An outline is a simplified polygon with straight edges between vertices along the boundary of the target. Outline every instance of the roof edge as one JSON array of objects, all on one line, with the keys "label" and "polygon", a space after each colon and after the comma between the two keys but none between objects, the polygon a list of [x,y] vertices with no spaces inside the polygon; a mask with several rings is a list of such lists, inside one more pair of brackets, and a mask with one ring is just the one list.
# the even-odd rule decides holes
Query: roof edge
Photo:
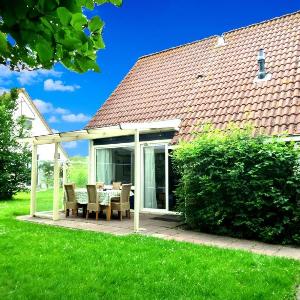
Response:
[{"label": "roof edge", "polygon": [[[22,93],[27,99],[29,103],[37,114],[40,119],[49,132],[50,134],[54,134],[53,131],[50,127],[41,113],[36,106],[28,93],[25,88],[17,88],[18,95]],[[59,147],[62,152],[65,156],[68,161],[69,157],[69,156],[65,149],[64,149],[62,145],[59,145]]]},{"label": "roof edge", "polygon": [[[213,38],[220,36],[216,34],[201,39],[190,42],[175,46],[165,49],[151,53],[143,55],[138,58],[138,60],[142,59],[158,54],[173,50],[179,48],[183,47],[200,42]],[[227,31],[221,34],[225,35],[229,33],[230,33],[242,30],[259,25],[279,19],[291,16],[300,13],[300,10],[297,10],[297,11],[279,16],[269,19],[265,20],[245,26]]]}]

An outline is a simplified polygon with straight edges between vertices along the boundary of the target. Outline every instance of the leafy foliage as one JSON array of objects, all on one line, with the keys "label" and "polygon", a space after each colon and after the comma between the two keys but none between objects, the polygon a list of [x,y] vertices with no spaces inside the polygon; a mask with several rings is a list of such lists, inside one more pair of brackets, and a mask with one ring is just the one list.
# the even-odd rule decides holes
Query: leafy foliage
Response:
[{"label": "leafy foliage", "polygon": [[51,186],[52,186],[52,184],[54,173],[54,166],[52,161],[43,161],[39,163],[38,170],[40,175],[42,175],[42,177],[47,189]]},{"label": "leafy foliage", "polygon": [[293,143],[288,143],[260,135],[253,137],[250,129],[240,130],[231,125],[225,133],[208,127],[191,143],[182,142],[175,151],[173,156],[176,168],[180,175],[180,182],[176,192],[179,199],[179,209],[183,214],[188,225],[199,230],[213,233],[229,235],[242,238],[256,239],[267,242],[300,244],[300,178],[299,151]]},{"label": "leafy foliage", "polygon": [[0,96],[0,125],[1,123],[0,137],[0,198],[10,198],[15,194],[25,188],[25,184],[29,182],[30,178],[30,170],[29,166],[30,160],[30,153],[26,147],[21,145],[17,142],[17,138],[26,136],[26,127],[24,118],[15,119],[13,115],[17,107],[17,100],[18,94],[17,90],[13,90],[9,93],[6,93]]},{"label": "leafy foliage", "polygon": [[103,49],[105,45],[102,38],[102,32],[104,23],[97,15],[89,19],[85,13],[86,9],[93,10],[95,6],[107,3],[111,3],[119,7],[122,3],[122,0],[26,0],[22,1],[16,0],[2,0],[0,3],[0,64],[4,64],[9,65],[11,69],[23,69],[44,68],[49,69],[53,66],[55,62],[60,62],[69,69],[78,72],[85,72],[89,70],[100,71],[96,61],[96,54],[99,49]]}]

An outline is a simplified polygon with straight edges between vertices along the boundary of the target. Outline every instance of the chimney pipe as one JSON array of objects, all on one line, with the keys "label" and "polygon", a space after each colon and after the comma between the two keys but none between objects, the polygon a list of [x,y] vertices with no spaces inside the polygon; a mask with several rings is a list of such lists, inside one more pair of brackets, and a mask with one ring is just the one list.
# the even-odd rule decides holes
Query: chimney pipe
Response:
[{"label": "chimney pipe", "polygon": [[258,63],[259,67],[258,78],[260,79],[264,79],[266,77],[265,60],[265,56],[264,49],[260,49],[258,55]]}]

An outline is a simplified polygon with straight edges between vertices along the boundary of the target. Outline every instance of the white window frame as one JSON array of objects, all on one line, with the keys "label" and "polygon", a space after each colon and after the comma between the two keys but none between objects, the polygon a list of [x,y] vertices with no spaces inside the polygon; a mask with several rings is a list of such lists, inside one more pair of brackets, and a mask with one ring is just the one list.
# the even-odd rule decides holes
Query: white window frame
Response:
[{"label": "white window frame", "polygon": [[[143,212],[153,213],[160,214],[175,214],[177,213],[169,210],[169,155],[168,153],[170,149],[174,149],[174,145],[170,145],[171,139],[166,139],[162,140],[158,140],[144,141],[140,142],[141,166],[141,196],[140,211]],[[143,177],[144,171],[144,157],[143,153],[145,145],[163,145],[165,148],[165,205],[165,209],[144,208],[144,175]],[[130,147],[134,148],[134,142],[126,143],[117,143],[101,145],[94,145],[92,140],[90,141],[89,150],[89,165],[90,163],[89,171],[89,181],[94,185],[96,181],[96,151],[99,149],[108,149],[106,148],[112,149],[126,147]],[[134,191],[134,186],[132,188]]]}]

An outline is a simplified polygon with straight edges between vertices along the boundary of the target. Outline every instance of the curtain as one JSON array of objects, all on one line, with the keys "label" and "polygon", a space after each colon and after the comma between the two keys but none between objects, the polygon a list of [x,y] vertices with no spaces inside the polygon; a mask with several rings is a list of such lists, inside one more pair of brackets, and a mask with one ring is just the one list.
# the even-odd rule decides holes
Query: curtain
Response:
[{"label": "curtain", "polygon": [[155,156],[154,147],[145,147],[144,150],[144,207],[147,208],[157,208],[156,191],[155,169]]},{"label": "curtain", "polygon": [[97,182],[103,182],[106,184],[111,184],[113,180],[114,174],[114,167],[112,161],[112,149],[97,149],[96,154],[96,176]]}]

